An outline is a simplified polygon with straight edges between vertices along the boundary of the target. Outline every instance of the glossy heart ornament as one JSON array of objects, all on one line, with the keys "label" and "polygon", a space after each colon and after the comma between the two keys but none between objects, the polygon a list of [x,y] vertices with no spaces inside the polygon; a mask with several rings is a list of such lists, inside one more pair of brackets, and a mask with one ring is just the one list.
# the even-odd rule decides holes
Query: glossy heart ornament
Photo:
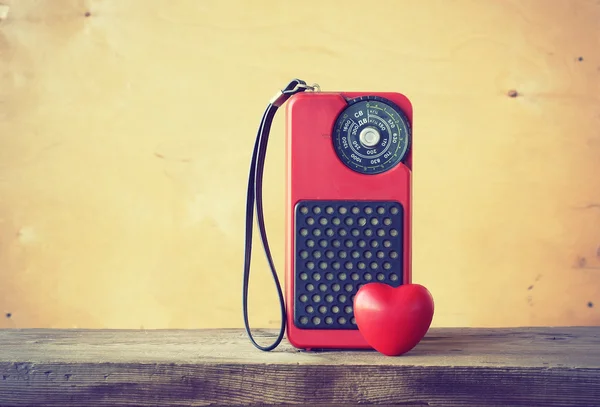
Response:
[{"label": "glossy heart ornament", "polygon": [[433,319],[434,309],[434,302],[431,294],[424,286],[417,284],[406,284],[395,288],[385,284],[376,282],[366,284],[360,288],[355,297],[354,304],[354,313],[359,331],[371,347],[383,354],[390,356],[398,356],[411,350],[421,341],[427,332]]}]

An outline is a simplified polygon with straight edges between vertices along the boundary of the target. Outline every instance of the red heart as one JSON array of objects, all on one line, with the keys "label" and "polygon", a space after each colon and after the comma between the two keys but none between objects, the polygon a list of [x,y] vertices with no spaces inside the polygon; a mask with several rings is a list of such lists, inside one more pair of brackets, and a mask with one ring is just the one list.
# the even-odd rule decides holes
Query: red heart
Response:
[{"label": "red heart", "polygon": [[408,352],[418,344],[428,331],[434,314],[434,303],[431,294],[424,286],[417,284],[405,284],[395,288],[382,283],[368,283],[361,287],[354,298],[354,313],[357,325],[362,335],[370,346],[383,354],[390,356],[397,356]]}]

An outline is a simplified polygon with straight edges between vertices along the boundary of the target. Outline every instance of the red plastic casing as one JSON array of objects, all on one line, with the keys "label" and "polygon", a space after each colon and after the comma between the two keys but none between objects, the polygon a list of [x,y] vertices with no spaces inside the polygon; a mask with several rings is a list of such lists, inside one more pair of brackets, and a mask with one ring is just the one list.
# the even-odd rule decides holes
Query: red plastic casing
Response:
[{"label": "red plastic casing", "polygon": [[298,201],[306,199],[317,200],[396,200],[404,206],[404,269],[403,281],[406,285],[412,281],[411,261],[412,175],[412,133],[406,160],[390,170],[376,175],[366,175],[353,171],[341,162],[333,148],[332,133],[336,118],[347,105],[345,98],[353,98],[363,96],[380,96],[393,102],[406,114],[412,129],[413,113],[412,105],[406,96],[398,93],[384,92],[308,92],[294,95],[287,101],[286,110],[286,215],[285,236],[286,240],[285,271],[285,292],[287,308],[287,339],[294,347],[302,349],[334,348],[341,349],[366,349],[370,348],[358,330],[321,330],[300,328],[294,325],[294,209]]}]

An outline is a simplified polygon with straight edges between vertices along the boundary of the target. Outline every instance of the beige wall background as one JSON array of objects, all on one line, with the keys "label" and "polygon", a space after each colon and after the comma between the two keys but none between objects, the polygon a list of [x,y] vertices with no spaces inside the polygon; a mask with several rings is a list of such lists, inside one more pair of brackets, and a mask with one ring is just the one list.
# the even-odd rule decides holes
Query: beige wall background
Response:
[{"label": "beige wall background", "polygon": [[[414,281],[428,286],[437,302],[434,326],[593,325],[600,323],[600,1],[576,0],[331,1],[59,0],[0,0],[0,312],[0,327],[180,328],[242,327],[241,292],[245,191],[250,155],[260,117],[269,98],[290,79],[298,76],[327,90],[399,91],[408,95],[415,107]],[[273,127],[265,179],[266,216],[275,259],[283,279],[284,115],[280,113]],[[257,237],[251,288],[251,322],[254,327],[278,326],[277,296]]]}]

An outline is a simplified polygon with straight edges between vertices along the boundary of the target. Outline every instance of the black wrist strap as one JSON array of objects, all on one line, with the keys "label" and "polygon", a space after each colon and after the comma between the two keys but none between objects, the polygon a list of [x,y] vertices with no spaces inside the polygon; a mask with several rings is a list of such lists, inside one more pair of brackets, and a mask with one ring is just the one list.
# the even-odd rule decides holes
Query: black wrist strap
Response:
[{"label": "black wrist strap", "polygon": [[[273,261],[268,243],[264,221],[262,194],[263,173],[268,139],[273,119],[278,109],[294,94],[306,91],[308,89],[314,89],[315,85],[309,86],[302,80],[294,79],[281,91],[274,96],[269,103],[264,113],[258,130],[251,161],[248,184],[246,210],[245,251],[243,282],[243,313],[245,328],[250,340],[256,348],[265,351],[270,351],[276,348],[284,337],[286,324],[286,308],[283,294]],[[281,319],[280,333],[274,343],[268,346],[261,346],[254,339],[251,333],[248,320],[248,287],[250,271],[253,231],[254,206],[256,206],[258,228],[267,259],[276,287],[280,303]]]}]

